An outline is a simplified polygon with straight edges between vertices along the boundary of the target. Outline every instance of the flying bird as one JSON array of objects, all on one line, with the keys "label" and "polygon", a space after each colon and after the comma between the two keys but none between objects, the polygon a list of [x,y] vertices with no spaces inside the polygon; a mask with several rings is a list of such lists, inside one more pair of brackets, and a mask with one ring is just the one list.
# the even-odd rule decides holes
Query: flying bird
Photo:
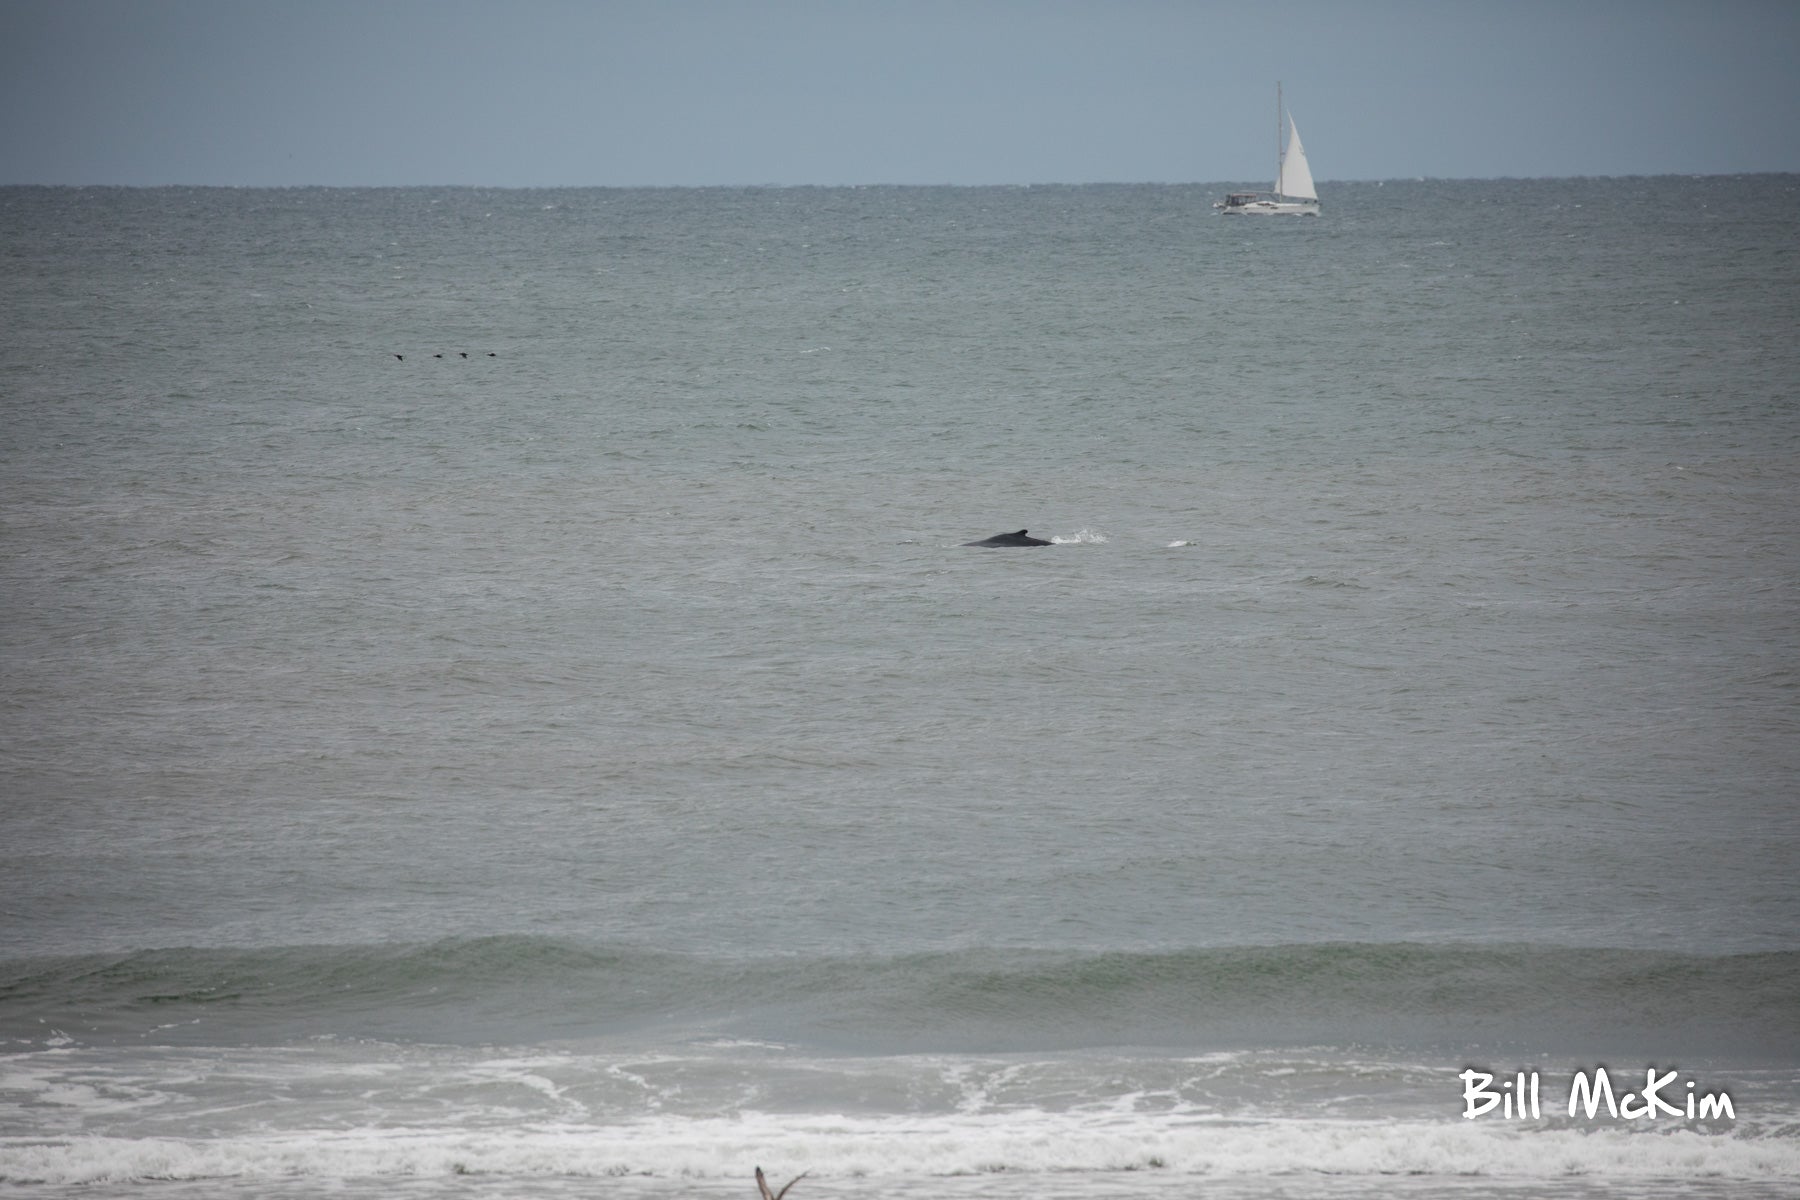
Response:
[{"label": "flying bird", "polygon": [[782,1200],[790,1189],[802,1179],[806,1177],[807,1172],[796,1177],[776,1192],[772,1192],[761,1168],[757,1167],[754,1173],[762,1200]]}]

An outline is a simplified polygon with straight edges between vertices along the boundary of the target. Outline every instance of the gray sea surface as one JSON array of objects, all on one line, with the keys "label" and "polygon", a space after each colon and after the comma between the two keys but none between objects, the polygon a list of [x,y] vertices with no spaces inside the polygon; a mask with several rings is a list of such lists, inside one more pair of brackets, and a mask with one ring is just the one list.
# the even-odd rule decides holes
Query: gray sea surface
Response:
[{"label": "gray sea surface", "polygon": [[[1218,186],[679,190],[0,188],[0,1184],[55,1195],[742,1195],[752,1164],[808,1176],[796,1198],[869,1195],[1786,1195],[1800,1174],[1800,177],[1327,183],[1319,219],[1217,218]],[[1606,1062],[1620,1079],[1657,1067],[1737,1099],[1736,1120],[1463,1120],[1462,1069],[1568,1075]],[[1052,546],[989,551],[961,544],[1022,526]]]}]

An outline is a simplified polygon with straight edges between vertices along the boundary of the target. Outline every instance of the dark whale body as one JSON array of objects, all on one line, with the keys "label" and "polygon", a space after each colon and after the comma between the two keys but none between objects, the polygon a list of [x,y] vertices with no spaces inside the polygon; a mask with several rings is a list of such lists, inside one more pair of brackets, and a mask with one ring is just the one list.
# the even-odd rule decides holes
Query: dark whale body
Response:
[{"label": "dark whale body", "polygon": [[1007,547],[1030,547],[1050,545],[1049,541],[1027,536],[1027,531],[1022,529],[1014,533],[1004,533],[964,544],[965,546],[990,548]]}]

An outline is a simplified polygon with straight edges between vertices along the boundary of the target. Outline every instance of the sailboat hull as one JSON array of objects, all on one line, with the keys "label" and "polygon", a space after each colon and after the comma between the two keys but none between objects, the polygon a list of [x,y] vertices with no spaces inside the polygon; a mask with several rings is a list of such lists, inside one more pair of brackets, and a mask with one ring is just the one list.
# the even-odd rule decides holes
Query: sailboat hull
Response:
[{"label": "sailboat hull", "polygon": [[1264,194],[1234,194],[1213,205],[1223,215],[1319,216],[1320,206],[1317,200],[1307,201],[1278,198]]}]

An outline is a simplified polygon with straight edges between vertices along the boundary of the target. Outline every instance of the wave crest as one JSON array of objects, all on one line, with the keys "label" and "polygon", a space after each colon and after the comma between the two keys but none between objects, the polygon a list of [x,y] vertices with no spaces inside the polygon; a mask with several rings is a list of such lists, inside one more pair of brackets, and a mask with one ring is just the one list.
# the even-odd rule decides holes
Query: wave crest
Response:
[{"label": "wave crest", "polygon": [[86,1040],[190,1029],[184,1036],[253,1042],[325,1035],[453,1042],[648,1034],[755,1038],[852,1050],[1065,1049],[1105,1045],[1243,1046],[1360,1041],[1423,1045],[1563,1041],[1577,1051],[1635,1040],[1656,1053],[1752,1046],[1763,1054],[1800,1052],[1800,952],[1713,956],[1553,947],[1341,943],[1135,952],[1089,952],[973,949],[897,956],[704,957],[518,935],[407,944],[168,950],[0,962],[0,1034],[33,1042],[58,1031]]}]

